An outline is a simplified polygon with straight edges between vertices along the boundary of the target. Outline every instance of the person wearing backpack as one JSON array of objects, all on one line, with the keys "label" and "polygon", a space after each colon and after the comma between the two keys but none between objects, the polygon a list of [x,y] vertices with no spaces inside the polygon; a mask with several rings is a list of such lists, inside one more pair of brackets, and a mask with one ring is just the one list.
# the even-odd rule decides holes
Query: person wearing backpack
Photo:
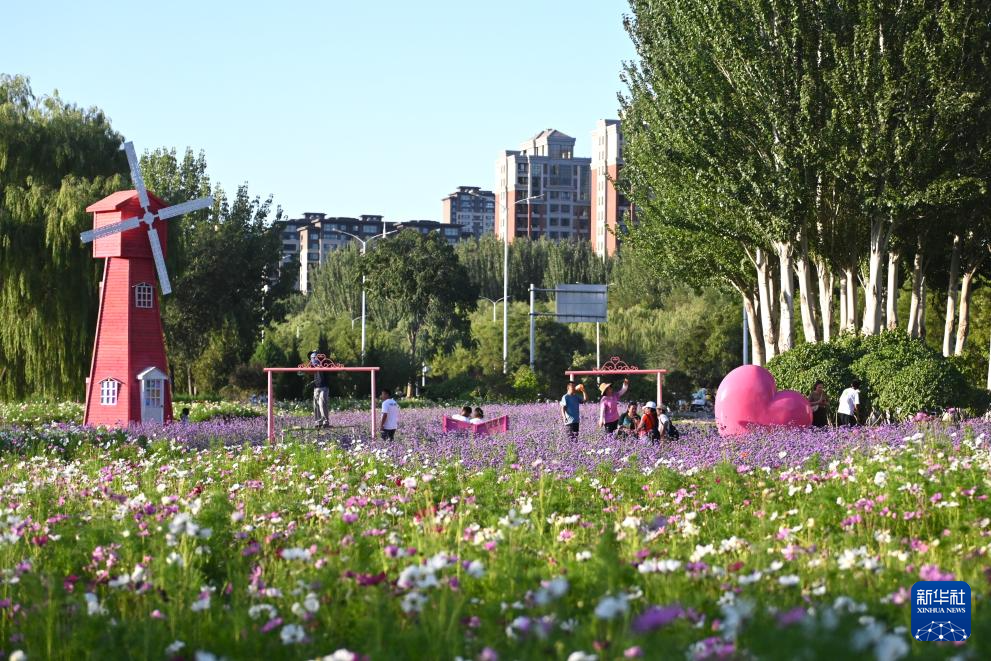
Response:
[{"label": "person wearing backpack", "polygon": [[680,433],[674,426],[671,420],[669,409],[665,406],[660,406],[659,425],[660,438],[668,438],[673,441],[677,441],[680,437]]}]

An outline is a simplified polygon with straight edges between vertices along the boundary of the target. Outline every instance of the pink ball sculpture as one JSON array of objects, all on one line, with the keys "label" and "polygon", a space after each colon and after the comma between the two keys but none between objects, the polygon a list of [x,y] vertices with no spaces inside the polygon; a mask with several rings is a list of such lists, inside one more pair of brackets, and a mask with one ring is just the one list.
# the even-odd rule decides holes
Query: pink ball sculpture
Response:
[{"label": "pink ball sculpture", "polygon": [[718,388],[715,403],[715,415],[720,435],[724,437],[745,434],[754,426],[778,426],[809,427],[812,422],[811,404],[803,394],[791,390],[777,391],[775,379],[767,369],[753,365],[745,365],[734,369],[724,378]]}]

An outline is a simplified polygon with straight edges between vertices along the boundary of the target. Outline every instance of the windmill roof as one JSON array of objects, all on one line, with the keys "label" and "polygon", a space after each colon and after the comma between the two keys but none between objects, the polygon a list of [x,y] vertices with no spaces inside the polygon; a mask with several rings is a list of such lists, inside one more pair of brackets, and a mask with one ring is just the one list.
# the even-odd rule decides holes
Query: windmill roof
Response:
[{"label": "windmill roof", "polygon": [[[125,190],[116,192],[86,207],[86,212],[101,212],[118,210],[129,204],[132,200],[136,202],[138,197],[136,190]],[[148,195],[152,205],[158,208],[163,208],[169,206],[159,198],[149,191]]]}]

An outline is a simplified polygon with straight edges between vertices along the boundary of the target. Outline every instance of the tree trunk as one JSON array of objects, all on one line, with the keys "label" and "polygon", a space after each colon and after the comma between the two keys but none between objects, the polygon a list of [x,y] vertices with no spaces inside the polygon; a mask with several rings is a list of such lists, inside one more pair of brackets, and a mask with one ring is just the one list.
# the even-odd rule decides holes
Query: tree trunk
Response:
[{"label": "tree trunk", "polygon": [[889,330],[897,329],[898,325],[897,304],[898,300],[899,288],[898,275],[899,277],[900,253],[896,251],[890,251],[888,257],[887,286],[886,325]]},{"label": "tree trunk", "polygon": [[834,276],[831,270],[824,261],[817,261],[816,265],[818,278],[820,314],[822,329],[821,339],[825,342],[830,341],[831,337],[833,314],[833,304]]},{"label": "tree trunk", "polygon": [[757,304],[754,298],[753,294],[743,294],[743,300],[748,318],[748,331],[750,339],[751,351],[751,364],[762,366],[766,364],[762,332],[762,322],[757,310]]},{"label": "tree trunk", "polygon": [[845,284],[845,276],[841,274],[839,288],[839,322],[838,329],[839,333],[843,333],[846,329],[848,324],[847,320],[848,316],[848,307],[846,301],[847,292]]},{"label": "tree trunk", "polygon": [[780,353],[790,350],[793,345],[794,311],[793,299],[794,295],[793,250],[791,243],[780,242],[774,245],[778,254],[779,268],[779,287],[780,293],[778,346]]},{"label": "tree trunk", "polygon": [[926,318],[927,302],[927,280],[924,269],[921,280],[921,285],[918,328],[919,326],[919,338],[925,339],[927,334]]},{"label": "tree trunk", "polygon": [[799,254],[795,260],[795,270],[799,284],[800,306],[805,341],[812,343],[819,342],[818,323],[814,301],[814,290],[812,286],[811,268],[812,264],[807,253],[807,242],[804,233],[801,238]]},{"label": "tree trunk", "polygon": [[954,354],[954,332],[956,319],[958,290],[957,281],[960,263],[960,247],[961,241],[959,235],[954,235],[953,240],[950,267],[948,278],[947,298],[942,349],[943,355],[947,357]]},{"label": "tree trunk", "polygon": [[871,225],[870,246],[868,268],[868,277],[865,287],[865,302],[863,320],[861,331],[863,335],[875,335],[880,331],[881,323],[880,317],[882,296],[881,287],[882,274],[884,263],[883,259],[886,253],[889,233],[887,220],[875,219]]},{"label": "tree trunk", "polygon": [[843,270],[843,285],[846,291],[846,326],[845,330],[856,332],[857,328],[857,286],[856,273],[854,268],[847,268]]},{"label": "tree trunk", "polygon": [[912,293],[906,331],[910,336],[917,339],[920,335],[920,314],[923,286],[923,256],[921,242],[920,238],[913,260],[912,281]]},{"label": "tree trunk", "polygon": [[757,275],[759,302],[759,308],[764,346],[765,358],[767,362],[777,354],[777,335],[774,316],[774,309],[773,283],[770,274],[770,266],[767,254],[763,249],[757,249],[755,260]]},{"label": "tree trunk", "polygon": [[965,343],[969,332],[969,312],[972,293],[971,283],[977,271],[967,271],[962,275],[960,293],[959,310],[954,355],[962,355],[964,350]]}]

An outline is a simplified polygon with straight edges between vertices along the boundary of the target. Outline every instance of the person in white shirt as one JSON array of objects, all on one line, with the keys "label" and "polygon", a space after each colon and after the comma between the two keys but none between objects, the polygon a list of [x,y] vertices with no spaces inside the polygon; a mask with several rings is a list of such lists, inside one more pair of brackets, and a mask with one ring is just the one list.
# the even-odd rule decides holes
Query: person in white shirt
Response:
[{"label": "person in white shirt", "polygon": [[860,402],[860,381],[855,379],[851,382],[851,386],[845,389],[841,394],[839,398],[837,411],[838,415],[838,424],[841,426],[854,426],[858,424],[858,416],[860,412],[859,406]]},{"label": "person in white shirt", "polygon": [[393,441],[398,426],[400,406],[392,397],[392,393],[389,389],[383,388],[380,394],[382,401],[381,434],[382,440]]},{"label": "person in white shirt", "polygon": [[469,406],[463,406],[460,413],[450,417],[452,418],[450,419],[465,422],[469,422],[472,416],[472,408]]},{"label": "person in white shirt", "polygon": [[479,424],[484,422],[484,415],[483,410],[479,407],[475,407],[473,415],[468,421],[473,424]]}]

